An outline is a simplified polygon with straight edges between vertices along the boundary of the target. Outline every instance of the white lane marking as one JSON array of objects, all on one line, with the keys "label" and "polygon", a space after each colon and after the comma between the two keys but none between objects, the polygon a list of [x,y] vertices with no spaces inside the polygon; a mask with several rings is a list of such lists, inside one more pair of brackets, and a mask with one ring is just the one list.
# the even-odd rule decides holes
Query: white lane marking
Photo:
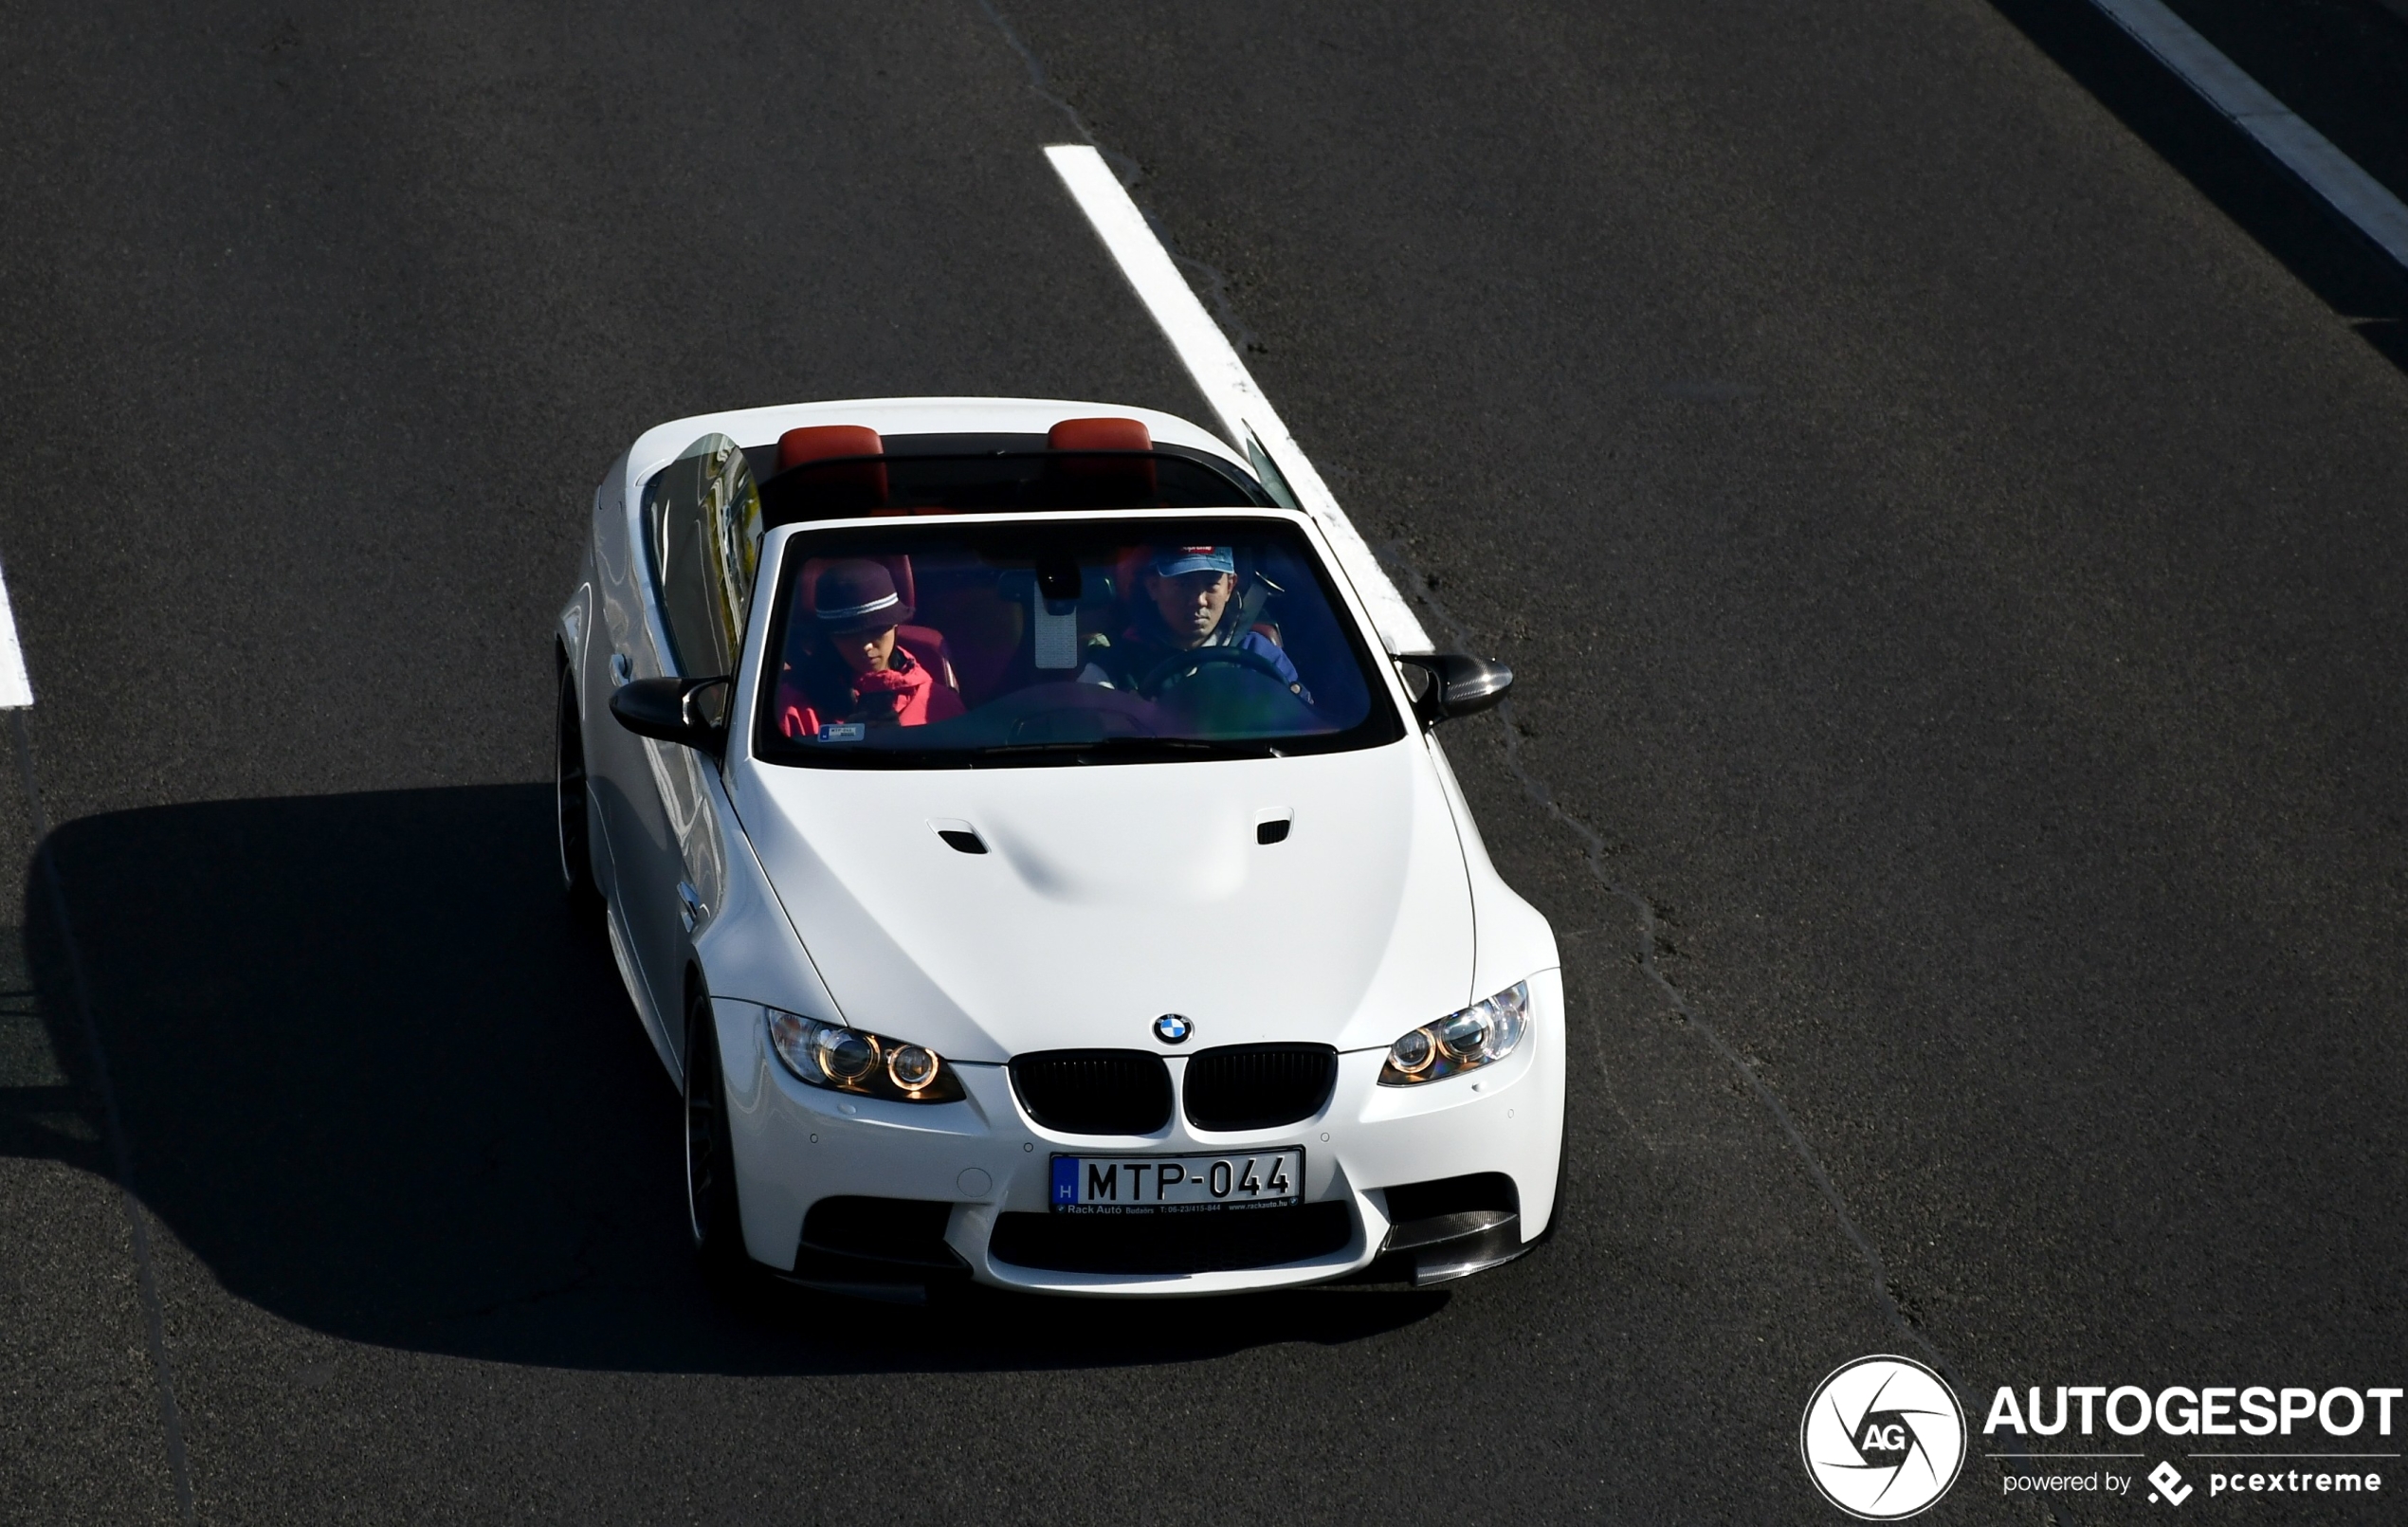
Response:
[{"label": "white lane marking", "polygon": [[2401,264],[2408,267],[2408,207],[2163,5],[2161,0],[2092,0],[2101,10]]},{"label": "white lane marking", "polygon": [[1050,145],[1045,151],[1054,169],[1163,333],[1238,451],[1250,456],[1250,444],[1264,452],[1286,481],[1300,505],[1320,524],[1390,652],[1429,651],[1431,640],[1413,610],[1300,447],[1236,353],[1177,267],[1125,191],[1091,145]]},{"label": "white lane marking", "polygon": [[0,576],[0,710],[27,708],[33,704],[33,697],[13,615],[9,600],[4,576]]}]

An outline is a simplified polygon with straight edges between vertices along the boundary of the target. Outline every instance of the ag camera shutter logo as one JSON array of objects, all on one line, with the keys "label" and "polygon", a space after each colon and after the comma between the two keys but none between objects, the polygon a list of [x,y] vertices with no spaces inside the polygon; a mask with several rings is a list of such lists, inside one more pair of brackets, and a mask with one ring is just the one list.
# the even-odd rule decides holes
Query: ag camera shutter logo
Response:
[{"label": "ag camera shutter logo", "polygon": [[1965,1416],[1948,1385],[1934,1371],[1909,1358],[1882,1354],[1859,1358],[1837,1369],[1819,1384],[1808,1403],[1799,1432],[1800,1454],[1810,1478],[1832,1505],[1863,1520],[1895,1520],[1914,1516],[1938,1501],[1955,1482],[1967,1452],[1968,1431]]}]

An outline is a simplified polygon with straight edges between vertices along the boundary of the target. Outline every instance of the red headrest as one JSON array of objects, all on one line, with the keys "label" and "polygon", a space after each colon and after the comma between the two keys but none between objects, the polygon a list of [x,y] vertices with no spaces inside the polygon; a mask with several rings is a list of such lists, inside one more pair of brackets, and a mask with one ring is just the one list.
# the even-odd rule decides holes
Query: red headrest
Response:
[{"label": "red headrest", "polygon": [[1140,580],[1152,557],[1154,549],[1149,544],[1122,548],[1115,559],[1115,591],[1127,606],[1128,613],[1134,618],[1143,597]]},{"label": "red headrest", "polygon": [[1067,451],[1145,451],[1154,448],[1150,434],[1144,424],[1138,420],[1113,417],[1064,419],[1049,430],[1049,448]]},{"label": "red headrest", "polygon": [[1140,420],[1104,417],[1062,420],[1049,431],[1049,445],[1061,454],[1056,468],[1049,474],[1062,507],[1141,507],[1155,502],[1159,495],[1155,463],[1151,456],[1133,454],[1153,451],[1150,432]]},{"label": "red headrest", "polygon": [[779,471],[804,463],[837,457],[874,456],[883,454],[883,442],[877,431],[867,427],[840,425],[795,428],[785,432],[779,439],[778,467]]}]

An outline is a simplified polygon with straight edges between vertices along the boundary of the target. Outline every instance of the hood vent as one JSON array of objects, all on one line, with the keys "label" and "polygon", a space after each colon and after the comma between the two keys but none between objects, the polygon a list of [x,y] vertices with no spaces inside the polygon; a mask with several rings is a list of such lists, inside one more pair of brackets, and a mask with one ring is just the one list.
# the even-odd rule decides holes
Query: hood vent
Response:
[{"label": "hood vent", "polygon": [[1337,1051],[1328,1045],[1256,1045],[1217,1047],[1197,1052],[1187,1063],[1183,1087],[1186,1118],[1199,1131],[1231,1132],[1273,1128],[1311,1118],[1325,1106],[1333,1091],[1338,1070]]},{"label": "hood vent", "polygon": [[1016,1094],[1031,1118],[1043,1127],[1064,1133],[1101,1135],[1150,1135],[1164,1128],[1170,1120],[1173,1098],[1168,1071],[1159,1057],[1141,1051],[1108,1049],[1038,1051],[1014,1058],[1009,1067]]},{"label": "hood vent", "polygon": [[932,819],[928,825],[946,845],[958,852],[974,855],[982,855],[988,852],[988,847],[973,825],[968,821],[957,819]]}]

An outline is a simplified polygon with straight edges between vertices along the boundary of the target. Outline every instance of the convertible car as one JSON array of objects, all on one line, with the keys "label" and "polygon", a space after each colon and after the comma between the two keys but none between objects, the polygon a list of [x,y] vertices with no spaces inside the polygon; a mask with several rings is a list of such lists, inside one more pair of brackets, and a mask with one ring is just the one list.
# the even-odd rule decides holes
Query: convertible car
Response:
[{"label": "convertible car", "polygon": [[1329,535],[1266,458],[1244,459],[1195,424],[1146,409],[1030,399],[906,399],[819,403],[686,418],[643,434],[596,491],[588,553],[557,624],[557,829],[567,895],[601,921],[635,1009],[684,1100],[688,1212],[699,1254],[714,1271],[903,1300],[960,1280],[1059,1295],[1187,1296],[1363,1278],[1433,1283],[1513,1260],[1550,1229],[1561,1173],[1566,1016],[1548,923],[1496,875],[1432,727],[1499,700],[1511,675],[1472,656],[1388,651]]}]

